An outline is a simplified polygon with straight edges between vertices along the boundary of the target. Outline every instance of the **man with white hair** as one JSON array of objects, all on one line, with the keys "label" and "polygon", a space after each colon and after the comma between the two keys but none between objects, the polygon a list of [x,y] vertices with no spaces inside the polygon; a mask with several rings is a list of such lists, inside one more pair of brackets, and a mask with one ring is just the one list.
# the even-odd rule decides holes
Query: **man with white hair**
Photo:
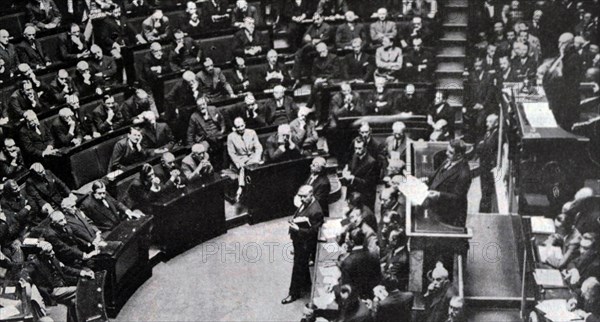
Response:
[{"label": "man with white hair", "polygon": [[165,54],[164,55],[163,49],[161,44],[157,42],[153,42],[150,46],[150,52],[143,57],[141,66],[140,71],[141,81],[146,83],[144,84],[152,89],[156,84],[159,76],[172,72],[173,70],[172,66]]},{"label": "man with white hair", "polygon": [[362,24],[356,24],[356,21],[358,18],[353,11],[347,11],[344,15],[346,23],[340,26],[336,29],[335,44],[338,49],[352,49],[352,43],[354,39],[358,38],[362,40],[362,41],[366,41],[367,37],[367,32]]},{"label": "man with white hair", "polygon": [[120,111],[124,120],[134,123],[141,123],[140,114],[146,111],[151,111],[158,115],[158,111],[155,103],[152,97],[144,90],[140,88],[137,88],[132,95],[123,102],[120,108]]},{"label": "man with white hair", "polygon": [[285,94],[285,88],[281,85],[276,85],[273,89],[273,98],[268,100],[265,105],[266,110],[268,110],[269,115],[269,119],[267,119],[267,123],[271,124],[275,123],[279,124],[292,122],[295,118],[297,114],[298,108],[293,98]]},{"label": "man with white hair", "polygon": [[26,26],[23,32],[23,39],[16,47],[20,63],[24,63],[29,65],[32,69],[36,69],[43,68],[52,64],[50,57],[45,53],[43,48],[40,42],[36,38],[36,28],[33,26]]},{"label": "man with white hair", "polygon": [[104,54],[102,50],[98,45],[95,44],[90,47],[91,54],[91,58],[89,59],[89,63],[92,74],[104,84],[109,85],[116,83],[117,65],[115,59],[112,57]]},{"label": "man with white hair", "polygon": [[351,46],[352,52],[345,55],[341,64],[341,78],[348,81],[365,82],[369,82],[373,77],[373,73],[375,69],[375,65],[372,57],[363,51],[364,43],[361,38],[354,38],[351,42]]},{"label": "man with white hair", "polygon": [[310,185],[313,189],[313,194],[315,198],[321,207],[324,216],[327,217],[329,216],[329,195],[331,191],[331,186],[329,178],[325,168],[327,163],[323,157],[315,157],[312,162],[310,166],[310,175],[306,181],[304,185]]},{"label": "man with white hair", "polygon": [[406,125],[402,122],[398,121],[393,123],[392,128],[392,135],[387,137],[384,142],[382,152],[385,156],[385,160],[405,160],[406,142],[406,137],[405,133]]},{"label": "man with white hair", "polygon": [[307,107],[303,106],[298,111],[298,116],[290,124],[292,141],[299,146],[302,153],[306,155],[317,151],[318,134],[316,130],[316,123],[309,113],[313,112]]},{"label": "man with white hair", "polygon": [[248,93],[244,100],[245,105],[243,106],[242,111],[237,113],[242,117],[249,128],[255,129],[267,126],[268,125],[267,120],[272,118],[268,109],[262,104],[259,106],[253,94]]},{"label": "man with white hair", "polygon": [[248,56],[253,56],[264,55],[269,49],[268,41],[265,40],[261,32],[256,30],[255,25],[255,18],[249,17],[245,17],[243,23],[243,28],[234,34],[232,47],[234,55],[243,57]]},{"label": "man with white hair", "polygon": [[88,63],[83,60],[77,63],[76,68],[74,80],[74,84],[77,91],[80,97],[86,97],[94,95],[102,95],[103,92],[101,87],[101,83],[98,78],[93,75]]},{"label": "man with white hair", "polygon": [[600,220],[600,196],[588,187],[582,187],[575,195],[572,201],[565,204],[563,211],[568,216],[576,220],[575,223],[576,228],[583,234],[587,232],[591,232],[600,233],[600,225],[598,221]]},{"label": "man with white hair", "polygon": [[155,113],[151,111],[147,111],[142,114],[144,121],[142,132],[142,147],[145,149],[152,150],[153,154],[161,154],[171,150],[175,143],[175,139],[169,126],[163,122],[157,122]]},{"label": "man with white hair", "polygon": [[170,37],[171,31],[169,19],[170,18],[166,17],[160,9],[155,9],[152,15],[145,19],[142,23],[142,33],[145,39],[149,42],[155,42],[164,40]]},{"label": "man with white hair", "polygon": [[186,70],[182,75],[182,78],[177,83],[165,96],[164,118],[169,122],[173,124],[179,117],[179,108],[186,106],[190,106],[195,104],[196,100],[202,96],[202,90],[201,85],[193,71]]},{"label": "man with white hair", "polygon": [[252,5],[248,4],[247,0],[236,0],[236,6],[233,10],[231,14],[231,23],[233,27],[244,28],[245,22],[245,18],[253,18],[254,22],[258,22],[258,10]]},{"label": "man with white hair", "polygon": [[31,162],[47,160],[47,157],[58,155],[58,150],[54,148],[54,143],[51,136],[45,128],[42,128],[36,114],[31,110],[26,110],[23,114],[26,123],[19,130],[19,136],[20,144],[23,149],[25,159]]},{"label": "man with white hair", "polygon": [[53,138],[54,144],[56,148],[76,146],[82,143],[83,137],[78,121],[75,119],[73,111],[67,107],[65,107],[59,110],[58,117],[50,124],[50,132]]},{"label": "man with white hair", "polygon": [[291,131],[289,124],[282,124],[278,126],[277,133],[272,134],[266,141],[267,161],[272,162],[277,162],[289,160],[297,158],[301,156],[300,150],[297,144],[292,140]]},{"label": "man with white hair", "polygon": [[184,175],[187,181],[192,181],[208,177],[208,176],[214,172],[213,167],[209,160],[209,156],[205,145],[201,143],[197,143],[192,146],[190,154],[184,157],[181,164],[181,168]]},{"label": "man with white hair", "polygon": [[14,72],[17,67],[19,63],[17,52],[15,46],[9,42],[10,38],[9,32],[5,29],[0,29],[0,58],[4,61],[5,65],[5,69],[9,72]]},{"label": "man with white hair", "polygon": [[396,23],[387,19],[388,17],[388,12],[386,8],[379,8],[376,13],[378,21],[371,23],[370,28],[370,34],[373,46],[377,47],[381,46],[381,42],[384,36],[390,39],[395,39],[397,34],[397,30]]},{"label": "man with white hair", "polygon": [[265,68],[261,73],[261,77],[266,83],[265,88],[272,88],[278,85],[283,85],[289,83],[290,79],[289,73],[287,68],[283,62],[278,62],[278,53],[273,48],[267,52],[267,64]]}]

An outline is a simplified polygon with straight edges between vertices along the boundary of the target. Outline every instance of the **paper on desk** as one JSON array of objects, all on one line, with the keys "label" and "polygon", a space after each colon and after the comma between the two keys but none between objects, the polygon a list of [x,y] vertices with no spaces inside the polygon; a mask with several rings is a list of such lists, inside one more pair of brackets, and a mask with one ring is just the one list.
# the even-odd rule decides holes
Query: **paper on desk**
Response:
[{"label": "paper on desk", "polygon": [[549,258],[554,258],[558,260],[561,260],[563,256],[561,248],[556,246],[538,246],[538,250],[539,256],[540,261],[545,262]]},{"label": "paper on desk", "polygon": [[561,274],[559,270],[553,269],[536,269],[534,273],[534,277],[537,285],[541,285],[550,287],[554,286],[559,287],[564,286],[564,282]]},{"label": "paper on desk", "polygon": [[319,269],[320,272],[322,276],[332,276],[339,277],[341,274],[339,268],[336,266],[324,267],[320,266]]},{"label": "paper on desk", "polygon": [[16,292],[16,287],[12,286],[6,286],[4,290],[4,294],[12,294]]},{"label": "paper on desk", "polygon": [[536,307],[540,312],[544,313],[545,317],[551,321],[557,322],[560,321],[566,321],[581,320],[578,314],[569,311],[568,308],[567,301],[564,299],[552,299],[550,300],[545,300],[540,302]]},{"label": "paper on desk", "polygon": [[10,317],[15,316],[20,314],[20,311],[14,306],[8,306],[0,308],[0,319],[4,320]]},{"label": "paper on desk", "polygon": [[428,187],[427,185],[417,178],[411,175],[407,175],[405,180],[401,182],[399,186],[399,190],[403,193],[410,202],[415,205],[422,205],[427,197]]},{"label": "paper on desk", "polygon": [[552,234],[555,233],[555,228],[553,220],[549,218],[546,218],[542,216],[535,216],[531,217],[531,227],[532,233],[548,234]]},{"label": "paper on desk", "polygon": [[552,111],[551,111],[547,102],[533,102],[531,103],[523,103],[523,109],[526,117],[532,127],[537,128],[555,128],[559,126],[556,121]]},{"label": "paper on desk", "polygon": [[577,314],[573,312],[571,312],[567,310],[568,311],[554,312],[550,314],[546,314],[545,317],[548,320],[552,322],[557,322],[578,321],[583,321],[583,318],[581,317]]}]

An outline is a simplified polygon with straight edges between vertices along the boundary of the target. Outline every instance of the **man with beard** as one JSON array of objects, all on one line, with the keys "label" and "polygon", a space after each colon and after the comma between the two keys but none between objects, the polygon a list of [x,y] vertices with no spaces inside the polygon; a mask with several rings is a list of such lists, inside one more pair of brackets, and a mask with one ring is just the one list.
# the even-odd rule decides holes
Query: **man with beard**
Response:
[{"label": "man with beard", "polygon": [[131,127],[128,136],[122,139],[115,144],[109,163],[108,173],[116,170],[125,168],[130,165],[146,160],[151,155],[151,151],[143,148],[141,142],[143,137],[140,127]]},{"label": "man with beard", "polygon": [[63,212],[56,210],[50,214],[50,223],[43,231],[42,237],[51,244],[56,253],[56,257],[62,262],[70,266],[81,266],[83,263],[99,253],[99,251],[95,250],[93,243],[83,242],[75,236],[72,228],[68,223]]},{"label": "man with beard", "polygon": [[153,155],[161,154],[171,150],[175,144],[175,139],[169,127],[166,123],[156,121],[156,115],[151,110],[143,113],[142,117],[144,120],[142,131],[142,148],[151,151]]},{"label": "man with beard", "polygon": [[210,58],[206,58],[203,63],[203,68],[195,75],[201,85],[202,91],[210,100],[220,98],[226,95],[233,97],[237,97],[233,91],[225,76],[220,68],[214,66],[213,60]]},{"label": "man with beard", "polygon": [[233,43],[232,47],[234,55],[242,57],[264,55],[269,49],[267,42],[263,38],[262,33],[255,29],[255,19],[251,17],[244,18],[243,28],[234,34]]},{"label": "man with beard", "polygon": [[47,160],[47,157],[55,156],[59,154],[58,150],[54,148],[54,143],[51,136],[46,128],[42,128],[35,112],[28,110],[23,113],[25,121],[25,126],[22,126],[19,132],[19,137],[24,153],[25,160],[32,162]]},{"label": "man with beard", "polygon": [[254,22],[258,20],[258,13],[257,9],[253,6],[248,4],[247,0],[237,0],[236,5],[231,14],[231,23],[233,27],[244,28],[246,23],[246,18],[252,18]]},{"label": "man with beard", "polygon": [[161,157],[161,161],[159,166],[155,168],[155,176],[161,180],[159,181],[165,185],[163,188],[171,187],[171,184],[167,183],[171,182],[173,187],[177,188],[181,188],[185,187],[185,177],[182,177],[181,171],[179,167],[175,164],[175,158],[173,154],[169,152],[164,152]]},{"label": "man with beard", "polygon": [[267,52],[267,65],[263,71],[262,70],[261,78],[266,83],[264,87],[269,88],[273,88],[278,85],[284,85],[289,83],[290,81],[288,70],[284,63],[278,61],[278,54],[273,48]]},{"label": "man with beard", "polygon": [[44,50],[41,44],[36,38],[36,31],[35,27],[31,26],[26,26],[23,32],[24,39],[16,47],[20,62],[23,63],[28,64],[31,68],[36,69],[44,68],[52,64],[51,60],[44,52]]},{"label": "man with beard", "polygon": [[6,178],[15,178],[20,174],[25,172],[26,168],[20,148],[16,146],[14,139],[10,138],[5,138],[3,141],[3,146],[0,152],[0,180],[4,180]]},{"label": "man with beard", "polygon": [[67,96],[74,95],[78,95],[77,90],[73,81],[73,80],[65,69],[60,69],[57,73],[56,78],[53,79],[50,84],[50,88],[52,93],[54,103],[57,105],[61,105],[67,102]]},{"label": "man with beard", "polygon": [[99,80],[101,84],[112,85],[116,83],[117,66],[116,62],[114,58],[103,54],[102,48],[95,44],[90,47],[91,55],[91,59],[89,59],[89,63],[92,74]]},{"label": "man with beard", "polygon": [[30,167],[31,175],[27,178],[26,185],[26,192],[38,209],[41,209],[42,214],[48,214],[55,209],[59,209],[61,203],[63,199],[69,196],[71,192],[69,188],[49,170],[45,169],[41,163],[35,163]]},{"label": "man with beard", "polygon": [[219,112],[215,106],[209,106],[205,97],[201,95],[196,102],[197,108],[193,113],[190,119],[187,129],[187,144],[201,143],[205,142],[212,146],[218,144],[219,140],[224,136],[226,130],[225,125],[225,121],[223,115]]},{"label": "man with beard", "polygon": [[209,160],[209,156],[204,145],[200,143],[197,143],[192,146],[190,154],[183,158],[181,168],[186,180],[190,182],[201,179],[205,179],[215,172],[214,171],[213,167]]},{"label": "man with beard", "polygon": [[318,44],[323,42],[326,48],[331,41],[331,34],[332,27],[328,24],[323,22],[323,18],[320,14],[316,13],[313,16],[313,24],[308,28],[303,37],[303,41],[304,45],[295,53],[294,67],[292,71],[292,75],[296,80],[297,86],[301,77],[310,75],[310,68],[315,48]]},{"label": "man with beard", "polygon": [[67,106],[59,110],[58,117],[50,124],[50,133],[52,136],[55,147],[59,148],[77,146],[83,142],[83,136],[80,125],[75,117],[73,112]]},{"label": "man with beard", "polygon": [[95,181],[92,185],[92,191],[82,200],[80,208],[101,232],[109,232],[119,225],[124,220],[129,219],[140,218],[133,211],[107,193],[105,184],[101,181]]},{"label": "man with beard", "polygon": [[486,120],[486,132],[483,139],[477,144],[476,150],[480,160],[480,166],[481,198],[479,210],[480,213],[491,212],[492,208],[492,200],[494,199],[495,191],[495,179],[492,170],[496,167],[498,144],[498,116],[495,114],[489,114]]},{"label": "man with beard", "polygon": [[448,102],[448,98],[449,94],[447,91],[438,90],[436,91],[433,104],[430,106],[427,117],[427,123],[433,128],[436,123],[440,120],[445,120],[447,124],[447,128],[452,137],[454,134],[455,112]]}]

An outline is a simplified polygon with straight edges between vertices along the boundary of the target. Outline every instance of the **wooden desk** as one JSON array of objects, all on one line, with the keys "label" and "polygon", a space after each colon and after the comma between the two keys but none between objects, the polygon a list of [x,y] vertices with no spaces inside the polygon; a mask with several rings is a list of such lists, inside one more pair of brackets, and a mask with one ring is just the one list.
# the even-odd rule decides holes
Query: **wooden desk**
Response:
[{"label": "wooden desk", "polygon": [[[1,285],[0,290],[0,298],[8,300],[17,301],[18,303],[16,307],[20,313],[13,316],[8,317],[0,316],[0,321],[33,321],[33,315],[30,300],[26,293],[26,290],[21,288],[20,284],[18,282],[16,278],[8,278],[0,281]],[[14,292],[7,292],[7,288],[11,289],[14,288]]]},{"label": "wooden desk", "polygon": [[291,215],[295,208],[293,203],[293,199],[297,192],[299,187],[306,181],[310,173],[310,164],[315,156],[310,156],[297,159],[274,163],[257,164],[251,165],[246,167],[246,197],[249,216],[250,214],[250,223],[254,224]]},{"label": "wooden desk", "polygon": [[106,308],[104,300],[104,286],[106,274],[106,271],[95,272],[95,279],[84,278],[80,278],[77,286],[76,301],[76,313],[79,321],[94,322],[108,322],[109,320],[106,312]]},{"label": "wooden desk", "polygon": [[168,257],[172,257],[205,241],[226,233],[224,202],[224,187],[226,179],[222,178],[215,174],[212,178],[189,183],[186,187],[161,196],[151,204],[151,213],[154,217],[155,224],[152,236],[153,243],[161,247],[166,253]]},{"label": "wooden desk", "polygon": [[149,262],[150,233],[152,229],[153,221],[153,217],[148,215],[137,220],[129,220],[121,222],[116,228],[111,231],[105,239],[108,242],[122,242],[114,251],[109,254],[102,254],[97,257],[94,262],[94,267],[96,271],[106,270],[106,277],[104,289],[104,297],[106,304],[107,311],[109,316],[114,318],[129,298],[146,280],[152,276],[152,268]]}]

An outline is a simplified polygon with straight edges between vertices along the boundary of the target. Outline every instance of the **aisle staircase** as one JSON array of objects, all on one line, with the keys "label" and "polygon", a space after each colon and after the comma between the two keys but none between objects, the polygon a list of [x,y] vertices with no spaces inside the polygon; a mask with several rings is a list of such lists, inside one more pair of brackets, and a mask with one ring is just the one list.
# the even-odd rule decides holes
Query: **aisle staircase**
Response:
[{"label": "aisle staircase", "polygon": [[[441,34],[437,55],[436,84],[437,89],[442,89],[449,92],[449,104],[457,109],[462,108],[463,100],[463,75],[465,68],[467,37],[467,27],[469,12],[468,0],[449,0],[444,6],[442,19]],[[460,118],[457,122],[461,122]]]}]

